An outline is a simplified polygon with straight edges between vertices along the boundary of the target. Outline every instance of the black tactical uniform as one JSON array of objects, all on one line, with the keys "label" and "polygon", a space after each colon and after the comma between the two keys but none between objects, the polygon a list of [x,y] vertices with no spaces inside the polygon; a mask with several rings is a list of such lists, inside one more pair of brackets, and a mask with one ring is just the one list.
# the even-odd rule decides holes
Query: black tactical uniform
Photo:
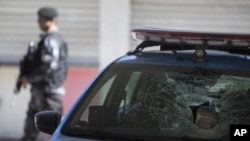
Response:
[{"label": "black tactical uniform", "polygon": [[[62,84],[66,77],[67,71],[67,61],[66,63],[67,55],[67,44],[58,32],[58,28],[57,27],[49,32],[42,35],[40,41],[37,45],[36,49],[33,55],[34,57],[31,63],[29,63],[33,65],[29,66],[32,71],[26,76],[31,84],[31,94],[32,94],[30,102],[28,106],[27,117],[25,123],[24,137],[20,140],[25,141],[34,141],[38,139],[39,133],[35,127],[34,122],[34,116],[37,112],[45,110],[54,110],[58,111],[62,113],[63,112],[62,97],[65,92],[64,88]],[[49,14],[56,17],[55,9],[47,8],[47,7],[39,10],[40,14]]]}]

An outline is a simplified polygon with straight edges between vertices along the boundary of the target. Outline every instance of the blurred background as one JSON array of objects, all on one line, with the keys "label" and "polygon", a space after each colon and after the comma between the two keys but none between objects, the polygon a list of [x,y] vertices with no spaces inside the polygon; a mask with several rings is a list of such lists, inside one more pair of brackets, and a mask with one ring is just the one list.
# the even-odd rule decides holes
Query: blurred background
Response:
[{"label": "blurred background", "polygon": [[42,6],[54,6],[59,10],[58,25],[62,34],[67,41],[69,46],[69,74],[65,83],[67,91],[64,100],[64,114],[68,111],[70,107],[75,100],[98,73],[101,70],[117,57],[135,48],[139,42],[132,39],[131,34],[131,29],[142,26],[172,29],[195,30],[199,30],[213,32],[233,32],[250,33],[250,0],[159,0],[42,0],[0,0],[0,138],[11,138],[16,139],[22,137],[25,116],[30,95],[29,89],[22,90],[17,99],[16,106],[12,108],[10,106],[13,96],[13,91],[19,71],[18,68],[18,63],[25,53],[30,40],[38,41],[40,32],[37,23],[37,18],[36,11]]}]

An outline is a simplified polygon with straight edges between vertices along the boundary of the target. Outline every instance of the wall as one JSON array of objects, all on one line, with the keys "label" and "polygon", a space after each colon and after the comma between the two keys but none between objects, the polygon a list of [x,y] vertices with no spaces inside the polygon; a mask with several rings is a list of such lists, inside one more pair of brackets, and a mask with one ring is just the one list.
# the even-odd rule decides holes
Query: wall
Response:
[{"label": "wall", "polygon": [[83,65],[98,65],[98,39],[99,7],[99,1],[97,0],[30,0],[0,0],[0,20],[1,18],[0,27],[0,62],[17,63],[18,61],[27,50],[28,42],[31,40],[38,41],[40,32],[37,22],[37,11],[40,7],[49,5],[57,8],[59,15],[57,21],[60,31],[67,42],[70,48],[69,55],[69,60],[71,63]]},{"label": "wall", "polygon": [[100,3],[100,22],[101,20],[99,27],[100,31],[99,32],[99,60],[100,66],[99,64],[100,69],[104,68],[106,66],[112,61],[118,57],[127,53],[130,48],[130,35],[131,37],[130,30],[130,0],[101,0]]},{"label": "wall", "polygon": [[15,82],[18,75],[18,68],[14,66],[1,66],[0,64],[0,126],[0,137],[17,137],[21,136],[24,122],[25,114],[27,108],[27,104],[30,96],[28,89],[26,90],[22,90],[18,96],[16,102],[16,106],[12,108],[10,107],[14,94],[13,96],[13,91],[15,86]]}]

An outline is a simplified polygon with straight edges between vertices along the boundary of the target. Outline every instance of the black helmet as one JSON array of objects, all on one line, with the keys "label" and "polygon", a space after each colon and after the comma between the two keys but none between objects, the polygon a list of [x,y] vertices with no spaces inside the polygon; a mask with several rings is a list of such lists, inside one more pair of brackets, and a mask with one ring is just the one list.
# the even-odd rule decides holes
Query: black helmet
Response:
[{"label": "black helmet", "polygon": [[43,7],[38,10],[37,14],[42,17],[49,18],[57,17],[58,16],[58,12],[57,12],[56,8],[48,6],[49,7]]}]

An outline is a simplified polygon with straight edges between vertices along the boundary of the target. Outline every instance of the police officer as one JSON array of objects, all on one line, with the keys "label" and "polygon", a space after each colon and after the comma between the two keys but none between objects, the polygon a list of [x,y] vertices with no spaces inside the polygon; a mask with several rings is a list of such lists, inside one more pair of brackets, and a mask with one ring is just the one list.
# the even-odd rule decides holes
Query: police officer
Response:
[{"label": "police officer", "polygon": [[34,116],[37,112],[45,110],[55,110],[63,113],[62,97],[65,93],[65,90],[62,84],[66,77],[67,71],[67,44],[59,33],[56,20],[57,20],[58,14],[57,10],[52,7],[42,7],[37,11],[38,17],[38,22],[39,26],[43,33],[40,37],[41,38],[37,45],[31,65],[32,71],[27,75],[21,78],[22,85],[24,88],[27,84],[31,84],[31,97],[30,102],[28,106],[27,117],[25,123],[24,131],[24,135],[21,140],[24,141],[33,141],[40,140],[40,134],[35,127],[34,122]]}]

